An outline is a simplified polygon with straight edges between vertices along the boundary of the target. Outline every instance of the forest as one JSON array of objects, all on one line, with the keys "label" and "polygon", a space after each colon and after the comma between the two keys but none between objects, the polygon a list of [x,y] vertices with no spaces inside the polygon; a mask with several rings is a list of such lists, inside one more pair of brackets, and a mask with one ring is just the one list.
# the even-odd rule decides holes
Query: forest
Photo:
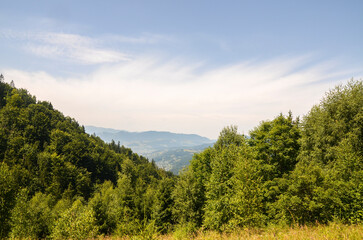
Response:
[{"label": "forest", "polygon": [[350,80],[347,84],[338,86],[328,91],[316,105],[302,118],[294,117],[292,112],[276,114],[275,119],[262,121],[246,135],[240,134],[236,126],[228,126],[224,128],[214,146],[194,155],[189,165],[177,175],[157,167],[154,162],[115,142],[106,143],[94,135],[89,135],[77,121],[55,109],[50,102],[39,101],[24,89],[16,89],[13,84],[0,82],[0,238],[33,239],[89,239],[103,236],[152,238],[175,232],[183,232],[190,234],[200,231],[232,232],[245,228],[263,228],[273,225],[284,226],[341,223],[348,225],[362,225],[363,219],[363,80]]}]

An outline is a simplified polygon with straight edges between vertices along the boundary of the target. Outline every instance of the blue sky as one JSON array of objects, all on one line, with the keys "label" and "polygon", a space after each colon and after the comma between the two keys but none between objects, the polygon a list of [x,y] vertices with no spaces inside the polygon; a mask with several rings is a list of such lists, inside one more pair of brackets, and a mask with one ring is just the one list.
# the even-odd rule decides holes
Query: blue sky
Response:
[{"label": "blue sky", "polygon": [[223,126],[238,125],[241,132],[247,133],[262,120],[271,119],[277,115],[292,110],[293,114],[303,116],[331,88],[352,78],[361,79],[363,75],[363,1],[357,1],[66,1],[13,1],[2,1],[0,11],[0,69],[7,81],[14,80],[17,87],[26,88],[39,99],[51,101],[56,108],[78,120],[82,125],[93,125],[133,131],[158,130],[198,134],[216,139]]}]

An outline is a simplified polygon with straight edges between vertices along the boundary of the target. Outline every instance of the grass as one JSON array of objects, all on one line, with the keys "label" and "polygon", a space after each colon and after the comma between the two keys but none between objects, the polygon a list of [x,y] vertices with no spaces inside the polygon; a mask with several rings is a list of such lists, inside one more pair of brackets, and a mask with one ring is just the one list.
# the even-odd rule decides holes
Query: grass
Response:
[{"label": "grass", "polygon": [[291,227],[279,227],[277,226],[260,229],[252,229],[250,228],[237,230],[231,233],[223,233],[212,231],[203,231],[191,234],[184,233],[180,231],[164,235],[150,237],[143,236],[119,238],[113,237],[106,237],[102,240],[126,240],[149,239],[172,240],[192,239],[195,240],[235,240],[268,240],[272,239],[291,240],[347,240],[345,239],[359,240],[363,240],[363,225],[346,225],[339,223],[332,223],[328,225],[305,226]]}]

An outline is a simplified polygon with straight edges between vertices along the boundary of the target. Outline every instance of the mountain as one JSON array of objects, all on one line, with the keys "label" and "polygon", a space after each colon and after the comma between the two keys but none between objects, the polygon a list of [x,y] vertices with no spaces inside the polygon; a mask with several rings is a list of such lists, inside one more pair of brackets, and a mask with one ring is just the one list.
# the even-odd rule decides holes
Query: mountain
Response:
[{"label": "mountain", "polygon": [[153,159],[158,166],[168,171],[170,171],[174,173],[174,174],[178,174],[180,170],[187,166],[195,153],[199,153],[206,149],[207,148],[213,146],[213,143],[210,143],[192,147],[180,149],[172,149],[163,151],[159,151],[144,155],[149,159]]},{"label": "mountain", "polygon": [[102,139],[107,142],[111,142],[113,139],[116,143],[118,142],[126,147],[131,148],[133,151],[143,155],[148,154],[159,151],[163,151],[167,150],[188,148],[198,146],[205,144],[211,144],[215,141],[195,134],[185,134],[157,131],[131,132],[120,130],[90,126],[85,126],[86,132],[90,134],[94,134],[98,136]]},{"label": "mountain", "polygon": [[131,132],[120,130],[91,126],[85,126],[86,133],[94,134],[107,142],[115,141],[126,147],[130,148],[135,152],[151,159],[153,159],[158,166],[176,173],[185,166],[187,165],[192,158],[193,154],[199,152],[212,145],[216,141],[194,134],[185,134],[160,131]]}]

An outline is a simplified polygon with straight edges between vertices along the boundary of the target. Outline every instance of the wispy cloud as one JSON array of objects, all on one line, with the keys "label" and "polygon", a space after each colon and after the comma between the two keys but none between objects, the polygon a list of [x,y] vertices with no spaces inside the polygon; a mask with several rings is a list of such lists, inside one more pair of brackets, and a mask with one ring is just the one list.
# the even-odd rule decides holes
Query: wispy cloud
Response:
[{"label": "wispy cloud", "polygon": [[16,44],[17,48],[39,57],[60,61],[64,61],[79,64],[93,65],[98,64],[103,64],[118,63],[128,61],[139,53],[132,53],[120,50],[123,49],[128,49],[127,46],[133,45],[145,47],[145,46],[154,45],[171,42],[178,42],[173,37],[159,34],[144,33],[139,36],[106,35],[104,36],[92,37],[75,34],[56,32],[17,31],[0,29],[0,39],[7,39]]},{"label": "wispy cloud", "polygon": [[11,69],[4,70],[5,76],[10,79],[14,79],[17,86],[26,88],[41,99],[50,101],[63,112],[79,120],[81,124],[89,124],[137,131],[146,130],[167,130],[177,132],[198,133],[202,135],[215,138],[223,127],[232,124],[238,125],[241,131],[247,133],[262,120],[271,119],[281,112],[286,113],[291,109],[295,115],[303,115],[331,88],[355,75],[356,71],[352,69],[341,71],[338,63],[330,62],[325,62],[311,66],[306,64],[311,60],[311,56],[273,59],[268,61],[258,62],[245,62],[202,71],[199,63],[190,63],[190,61],[167,61],[150,56],[135,58],[128,61],[101,67],[97,70],[80,78],[61,79],[43,72],[27,72]]},{"label": "wispy cloud", "polygon": [[26,50],[34,54],[44,57],[53,58],[57,58],[61,57],[69,60],[84,64],[89,64],[112,63],[129,60],[129,57],[125,54],[118,51],[103,48],[97,46],[97,41],[90,38],[78,35],[71,34],[57,33],[43,33],[35,36],[35,43],[30,44],[25,47]]},{"label": "wispy cloud", "polygon": [[173,42],[177,41],[176,39],[170,36],[169,36],[158,34],[145,33],[140,36],[136,37],[125,36],[115,35],[109,35],[102,38],[108,41],[113,41],[122,43],[141,44],[155,44],[163,42]]},{"label": "wispy cloud", "polygon": [[82,64],[92,64],[115,63],[129,60],[130,56],[126,54],[116,50],[103,47],[103,42],[98,39],[94,39],[89,37],[73,34],[50,32],[38,32],[34,33],[24,32],[2,31],[2,36],[9,39],[17,39],[23,41],[23,49],[32,54],[42,57],[53,59],[64,60]]}]

